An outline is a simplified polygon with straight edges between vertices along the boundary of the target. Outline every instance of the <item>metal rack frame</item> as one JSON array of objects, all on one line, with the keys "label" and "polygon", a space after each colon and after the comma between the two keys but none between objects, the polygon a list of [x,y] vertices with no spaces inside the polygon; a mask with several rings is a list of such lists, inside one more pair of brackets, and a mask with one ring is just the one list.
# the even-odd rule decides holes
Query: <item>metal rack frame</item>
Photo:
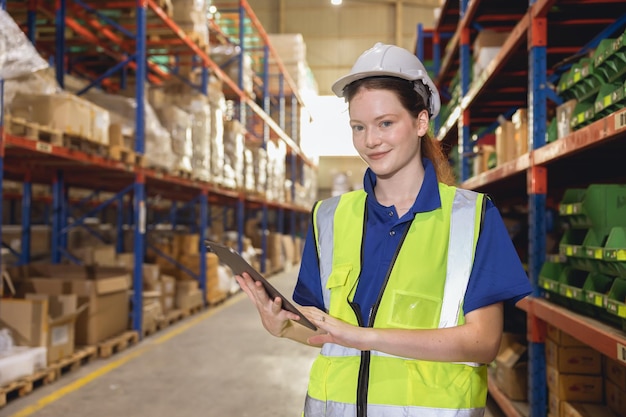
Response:
[{"label": "metal rack frame", "polygon": [[[295,233],[297,216],[308,212],[309,208],[247,195],[244,191],[225,189],[208,182],[196,181],[162,173],[142,166],[132,165],[52,144],[9,135],[2,127],[2,106],[0,106],[0,168],[7,178],[23,183],[22,218],[23,235],[20,262],[28,262],[30,255],[30,229],[31,183],[52,183],[52,263],[60,262],[63,256],[67,257],[67,232],[70,227],[80,225],[80,221],[68,224],[70,205],[67,196],[67,189],[72,186],[90,189],[98,188],[119,193],[113,199],[103,202],[89,213],[116,203],[120,211],[122,195],[132,195],[133,252],[136,259],[143,259],[147,243],[148,194],[159,194],[174,201],[183,201],[199,207],[199,223],[200,243],[205,240],[204,233],[209,222],[209,204],[224,205],[234,202],[241,249],[246,209],[263,209],[263,226],[267,231],[269,210],[279,212],[280,231],[284,229],[284,211],[291,213],[291,232]],[[82,62],[71,62],[72,69],[91,76],[92,81],[88,88],[95,86],[114,89],[120,86],[125,87],[129,71],[133,72],[136,80],[146,80],[158,84],[171,77],[179,77],[174,71],[169,73],[150,60],[149,50],[157,46],[190,56],[202,67],[201,85],[193,87],[207,94],[209,72],[220,78],[240,105],[243,124],[247,110],[264,124],[264,138],[257,138],[248,131],[245,139],[252,141],[280,140],[286,143],[292,163],[292,179],[296,182],[298,164],[314,166],[293,139],[298,135],[297,128],[291,128],[291,136],[285,132],[284,113],[277,121],[241,89],[241,80],[237,83],[230,79],[197,43],[187,34],[152,0],[102,2],[99,10],[80,0],[59,0],[52,11],[43,2],[32,1],[15,5],[27,16],[25,26],[31,41],[35,41],[37,12],[53,17],[55,33],[65,34],[68,28],[79,34],[83,41],[98,47],[108,58],[109,68],[103,68]],[[145,94],[143,82],[135,82],[136,111],[135,150],[139,156],[145,152]],[[63,35],[54,38],[54,58],[57,80],[62,87],[66,71],[68,41]],[[135,19],[134,30],[129,30],[108,17],[103,9],[133,8]],[[147,39],[148,14],[172,34],[158,45]],[[132,325],[141,335],[142,311],[142,292],[135,290],[132,301]],[[136,261],[133,272],[133,287],[142,288],[142,263]],[[245,0],[239,0],[240,10],[250,15],[254,14]],[[266,53],[275,53],[263,31]],[[205,256],[201,256],[200,275],[204,277],[206,269]],[[263,272],[267,246],[263,236]],[[285,78],[290,88],[296,86],[287,74]],[[295,90],[288,90],[293,98],[300,100]],[[122,228],[123,216],[118,216],[118,229]],[[119,82],[110,82],[113,75],[119,75]],[[200,245],[201,255],[207,254],[204,245]],[[45,41],[36,46],[45,49]],[[1,0],[1,6],[6,7],[6,0]],[[256,19],[257,30],[262,28]],[[119,240],[115,247],[121,248]],[[284,103],[282,91],[280,99]],[[3,187],[0,181],[0,194]]]},{"label": "metal rack frame", "polygon": [[[532,417],[545,417],[547,393],[544,343],[547,323],[558,327],[611,358],[624,361],[626,334],[601,323],[545,301],[538,283],[539,272],[546,258],[547,209],[551,200],[568,186],[605,181],[626,181],[618,155],[623,155],[626,149],[626,109],[621,110],[546,145],[546,129],[549,109],[561,103],[547,86],[559,77],[558,63],[568,56],[594,47],[602,37],[622,26],[626,16],[619,17],[619,2],[614,0],[581,1],[573,0],[531,0],[522,16],[511,22],[509,13],[503,14],[504,3],[495,4],[489,0],[473,1],[466,8],[465,0],[459,0],[459,17],[454,36],[450,40],[438,74],[438,84],[443,90],[452,78],[457,62],[462,76],[467,67],[464,48],[468,43],[468,32],[488,21],[508,22],[510,34],[496,57],[482,74],[465,90],[460,104],[441,125],[437,137],[446,144],[458,143],[461,155],[461,186],[498,196],[500,201],[520,202],[520,191],[524,191],[529,210],[529,274],[534,290],[532,295],[517,305],[527,313],[529,352],[529,412]],[[490,106],[504,115],[509,108],[529,107],[529,152],[513,160],[470,178],[465,176],[465,162],[471,157],[466,148],[468,133],[464,128],[468,125],[475,129],[492,127],[496,119],[481,109]],[[488,389],[508,417],[517,417],[524,414],[491,382]],[[440,22],[454,20],[452,9],[457,2],[452,0],[444,2]],[[592,170],[580,170],[580,164],[590,160],[603,160]],[[563,6],[559,13],[552,11],[554,5]],[[500,80],[507,80],[504,87]],[[506,94],[511,100],[503,100]]]}]

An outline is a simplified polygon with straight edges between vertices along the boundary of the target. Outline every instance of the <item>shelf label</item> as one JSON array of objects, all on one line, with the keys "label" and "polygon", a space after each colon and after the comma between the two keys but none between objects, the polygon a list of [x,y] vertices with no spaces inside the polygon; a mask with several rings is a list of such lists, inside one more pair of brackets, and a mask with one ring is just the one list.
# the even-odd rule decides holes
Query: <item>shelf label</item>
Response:
[{"label": "shelf label", "polygon": [[619,343],[617,343],[617,360],[626,363],[626,346],[623,345]]},{"label": "shelf label", "polygon": [[626,111],[621,111],[623,112],[617,113],[615,115],[615,130],[619,130],[625,128],[626,126]]},{"label": "shelf label", "polygon": [[50,153],[52,152],[52,145],[48,143],[39,141],[37,141],[36,144],[36,150],[41,152]]}]

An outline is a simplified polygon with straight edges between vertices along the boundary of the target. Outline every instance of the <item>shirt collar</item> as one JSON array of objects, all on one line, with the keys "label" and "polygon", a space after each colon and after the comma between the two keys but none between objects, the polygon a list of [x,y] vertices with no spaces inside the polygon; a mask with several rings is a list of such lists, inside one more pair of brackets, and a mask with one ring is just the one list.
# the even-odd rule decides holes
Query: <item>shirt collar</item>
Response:
[{"label": "shirt collar", "polygon": [[[441,203],[437,179],[434,167],[431,161],[426,158],[422,158],[422,162],[425,170],[424,180],[417,197],[410,211],[414,213],[420,213],[432,211],[441,207]],[[377,178],[373,171],[368,167],[364,176],[364,190],[367,194],[368,203],[379,205],[375,198],[374,189]]]}]

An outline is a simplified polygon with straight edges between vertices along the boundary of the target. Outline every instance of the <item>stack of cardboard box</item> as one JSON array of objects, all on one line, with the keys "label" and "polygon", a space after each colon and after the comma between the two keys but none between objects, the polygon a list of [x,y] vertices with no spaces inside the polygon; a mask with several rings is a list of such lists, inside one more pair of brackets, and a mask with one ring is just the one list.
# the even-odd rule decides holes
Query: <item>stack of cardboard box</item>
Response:
[{"label": "stack of cardboard box", "polygon": [[[564,404],[573,402],[603,405],[604,397],[601,354],[595,350],[553,326],[548,325],[547,338],[545,343],[547,382],[549,393],[549,417],[563,417],[572,415],[571,408]],[[570,414],[566,414],[569,410]]]}]

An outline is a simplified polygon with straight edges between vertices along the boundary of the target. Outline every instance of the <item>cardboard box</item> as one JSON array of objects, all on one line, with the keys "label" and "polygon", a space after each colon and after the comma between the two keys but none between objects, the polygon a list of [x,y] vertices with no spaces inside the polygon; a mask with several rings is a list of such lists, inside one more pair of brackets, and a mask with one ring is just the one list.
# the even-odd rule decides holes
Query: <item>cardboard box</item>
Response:
[{"label": "cardboard box", "polygon": [[550,340],[554,341],[557,345],[567,347],[579,346],[580,347],[589,347],[586,344],[571,336],[567,333],[554,326],[555,325],[547,324],[547,336]]},{"label": "cardboard box", "polygon": [[497,32],[489,29],[485,29],[478,32],[478,33],[473,44],[474,54],[482,48],[485,47],[501,47],[509,36],[509,32]]},{"label": "cardboard box", "polygon": [[572,99],[556,107],[557,134],[557,138],[561,138],[567,136],[572,132],[571,127],[571,119],[575,108],[578,103],[576,99]]},{"label": "cardboard box", "polygon": [[47,362],[51,363],[67,357],[74,353],[75,341],[75,325],[77,316],[87,305],[77,310],[77,298],[75,294],[67,295],[27,294],[25,299],[7,299],[0,301],[0,327],[9,328],[16,344],[22,346],[38,347],[42,346],[47,348]]},{"label": "cardboard box", "polygon": [[201,290],[198,289],[187,293],[177,293],[175,301],[176,308],[183,310],[189,310],[203,305],[203,295]]},{"label": "cardboard box", "polygon": [[88,101],[69,93],[45,94],[37,94],[17,93],[10,105],[10,112],[17,117],[21,117],[32,122],[60,130],[64,133],[80,137],[92,141],[108,145],[108,125],[110,118],[109,112]]},{"label": "cardboard box", "polygon": [[564,402],[562,409],[561,417],[615,417],[611,410],[605,405],[591,404],[579,402]]},{"label": "cardboard box", "polygon": [[73,265],[33,264],[14,269],[14,273],[20,276],[22,283],[22,291],[53,295],[70,294],[76,294],[78,298],[78,305],[88,304],[85,310],[79,314],[76,321],[75,340],[77,346],[88,345],[94,345],[109,338],[120,334],[127,330],[129,310],[128,284],[130,280],[130,274],[122,268],[91,267],[87,268]]},{"label": "cardboard box", "polygon": [[605,383],[605,401],[608,407],[616,414],[621,417],[626,417],[626,392],[622,390],[615,384],[612,381],[608,380]]},{"label": "cardboard box", "polygon": [[561,373],[554,366],[547,365],[546,370],[548,387],[559,399],[567,401],[575,401],[597,403],[603,403],[603,378],[598,375],[585,375]]},{"label": "cardboard box", "polygon": [[612,382],[622,391],[626,392],[626,366],[614,359],[608,357],[604,357],[604,374],[608,380]]},{"label": "cardboard box", "polygon": [[527,367],[527,349],[524,345],[514,342],[503,349],[496,358],[496,382],[500,388],[511,400],[518,401],[523,401],[527,400],[528,381],[527,376],[528,372]]},{"label": "cardboard box", "polygon": [[90,265],[103,266],[117,266],[117,258],[115,246],[111,245],[103,245],[99,246],[85,246],[72,250],[72,254],[83,261],[85,265],[92,266]]},{"label": "cardboard box", "polygon": [[596,375],[601,374],[602,368],[601,354],[597,351],[589,347],[579,346],[560,346],[550,339],[546,339],[545,345],[546,363],[556,368],[559,372],[575,374]]},{"label": "cardboard box", "polygon": [[548,414],[559,417],[561,416],[562,403],[566,403],[556,395],[557,394],[549,390],[548,395]]},{"label": "cardboard box", "polygon": [[150,264],[144,263],[142,267],[143,281],[143,289],[148,290],[160,290],[160,269],[159,265],[155,264]]},{"label": "cardboard box", "polygon": [[512,122],[505,120],[496,128],[496,149],[497,165],[501,165],[516,158],[516,149],[514,131],[514,126]]},{"label": "cardboard box", "polygon": [[516,152],[518,156],[522,155],[527,153],[529,148],[528,127],[528,111],[524,108],[520,108],[513,114],[511,120],[513,124],[514,128],[514,138],[516,146]]}]

